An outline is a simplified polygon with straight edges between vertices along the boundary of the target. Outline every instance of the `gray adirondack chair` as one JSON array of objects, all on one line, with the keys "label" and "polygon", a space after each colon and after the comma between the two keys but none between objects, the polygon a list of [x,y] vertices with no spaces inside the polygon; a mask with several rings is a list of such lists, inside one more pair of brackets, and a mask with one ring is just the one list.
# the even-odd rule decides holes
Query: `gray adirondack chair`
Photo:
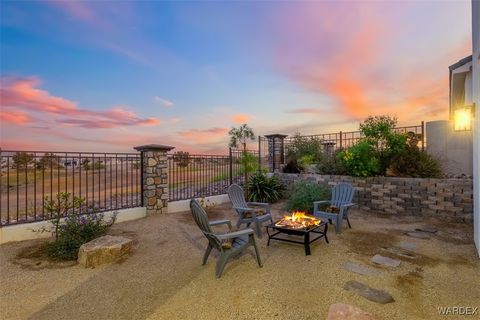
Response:
[{"label": "gray adirondack chair", "polygon": [[[226,233],[223,234],[214,232],[211,227],[226,224],[231,232],[231,224],[229,220],[208,221],[207,214],[197,200],[193,199],[190,202],[191,213],[196,223],[208,240],[208,245],[203,257],[202,265],[205,265],[212,249],[218,250],[220,254],[216,266],[216,277],[220,278],[223,272],[225,266],[229,259],[238,254],[239,254],[252,245],[255,250],[256,259],[259,266],[262,267],[259,251],[255,241],[254,231],[251,229],[244,229],[239,231]],[[230,249],[224,249],[221,242],[228,239],[232,241]]]},{"label": "gray adirondack chair", "polygon": [[[258,237],[262,238],[262,232],[261,228],[263,222],[273,222],[272,216],[270,210],[269,203],[251,202],[246,202],[243,189],[239,185],[233,184],[228,187],[228,195],[233,207],[238,214],[239,218],[236,224],[238,228],[245,223],[249,228],[252,222],[256,233]],[[256,215],[259,206],[264,212],[262,215]]]},{"label": "gray adirondack chair", "polygon": [[[355,193],[355,188],[351,184],[345,183],[340,183],[332,188],[332,195],[331,200],[321,201],[314,201],[314,216],[321,219],[328,219],[329,222],[335,221],[336,233],[341,233],[343,220],[346,219],[348,224],[349,228],[351,228],[351,224],[348,217],[348,211],[350,207],[354,205],[352,202],[353,197]],[[327,204],[339,208],[339,213],[332,213],[320,210],[320,205]]]}]

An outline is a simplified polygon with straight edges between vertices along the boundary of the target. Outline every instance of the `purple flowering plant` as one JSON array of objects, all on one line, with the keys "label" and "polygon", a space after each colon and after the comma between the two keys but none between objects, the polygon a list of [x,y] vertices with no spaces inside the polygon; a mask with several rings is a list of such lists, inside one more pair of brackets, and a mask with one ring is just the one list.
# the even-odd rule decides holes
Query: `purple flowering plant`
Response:
[{"label": "purple flowering plant", "polygon": [[54,241],[48,244],[47,252],[51,258],[63,260],[73,260],[77,258],[78,250],[81,245],[105,234],[116,220],[116,211],[110,220],[106,220],[103,214],[99,214],[95,212],[85,214],[86,210],[84,203],[84,199],[79,197],[71,197],[71,194],[67,192],[62,192],[57,194],[55,199],[51,199],[45,198],[44,205],[45,211],[50,215],[53,228],[51,231],[55,237]]}]

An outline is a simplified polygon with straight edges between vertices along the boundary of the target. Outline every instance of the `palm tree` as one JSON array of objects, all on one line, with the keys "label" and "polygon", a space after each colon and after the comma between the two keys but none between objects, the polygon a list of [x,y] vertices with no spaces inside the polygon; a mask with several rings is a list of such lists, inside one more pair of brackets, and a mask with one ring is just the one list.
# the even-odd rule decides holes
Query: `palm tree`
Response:
[{"label": "palm tree", "polygon": [[241,145],[243,149],[242,156],[244,159],[244,178],[245,186],[244,190],[245,190],[246,197],[248,200],[248,184],[247,159],[247,152],[246,145],[247,141],[251,141],[255,140],[255,136],[252,128],[250,128],[247,124],[243,124],[237,128],[233,127],[229,132],[230,137],[229,148],[239,148],[239,145]]}]

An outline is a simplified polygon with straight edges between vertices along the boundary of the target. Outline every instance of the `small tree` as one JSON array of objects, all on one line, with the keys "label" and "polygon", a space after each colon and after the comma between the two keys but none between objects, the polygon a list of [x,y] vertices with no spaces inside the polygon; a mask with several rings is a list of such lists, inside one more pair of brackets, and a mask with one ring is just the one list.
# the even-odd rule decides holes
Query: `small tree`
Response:
[{"label": "small tree", "polygon": [[37,161],[36,165],[37,169],[44,170],[42,169],[51,168],[57,168],[59,165],[60,161],[57,155],[56,155],[52,153],[46,153]]},{"label": "small tree", "polygon": [[33,154],[25,152],[16,152],[12,157],[12,158],[14,165],[15,168],[18,169],[22,167],[26,168],[29,164],[33,163]]},{"label": "small tree", "polygon": [[397,123],[397,119],[395,117],[391,117],[387,115],[380,116],[369,116],[364,122],[360,124],[360,130],[364,137],[360,140],[371,145],[373,149],[373,153],[378,159],[380,167],[380,174],[384,175],[393,157],[400,153],[406,147],[407,136],[404,134],[395,132],[395,127]]},{"label": "small tree", "polygon": [[87,171],[88,170],[91,168],[90,162],[92,162],[88,159],[83,159],[81,163],[82,168]]},{"label": "small tree", "polygon": [[174,152],[173,161],[180,167],[186,167],[188,166],[190,161],[190,157],[189,152],[179,151],[175,153]]},{"label": "small tree", "polygon": [[[243,155],[242,155],[245,160],[247,152],[246,145],[247,141],[254,141],[255,137],[252,127],[251,129],[247,124],[243,124],[237,128],[233,127],[229,132],[230,140],[229,147],[234,148],[239,148],[240,145],[243,149],[242,151]],[[248,174],[246,165],[245,161],[244,168],[244,177],[245,187],[244,189],[248,199],[248,188],[246,187],[248,184]]]}]

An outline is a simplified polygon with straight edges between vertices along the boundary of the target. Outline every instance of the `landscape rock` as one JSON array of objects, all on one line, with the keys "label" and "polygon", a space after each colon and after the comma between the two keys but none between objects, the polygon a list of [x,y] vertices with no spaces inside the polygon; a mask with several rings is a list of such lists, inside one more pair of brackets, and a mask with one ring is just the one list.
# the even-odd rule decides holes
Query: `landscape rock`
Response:
[{"label": "landscape rock", "polygon": [[385,247],[380,250],[382,250],[395,255],[405,258],[411,259],[415,259],[416,257],[411,251],[407,250],[397,247]]},{"label": "landscape rock", "polygon": [[404,242],[402,241],[399,245],[399,247],[405,250],[413,251],[414,250],[418,247],[417,246],[415,243],[408,242]]},{"label": "landscape rock", "polygon": [[438,232],[438,229],[437,229],[433,227],[425,226],[426,227],[416,228],[415,231],[429,233],[434,234]]},{"label": "landscape rock", "polygon": [[132,246],[133,240],[124,237],[118,236],[105,235],[82,245],[79,250],[78,257],[78,263],[86,267],[95,267],[103,264],[110,263],[116,260],[120,257],[130,252]]},{"label": "landscape rock", "polygon": [[374,269],[367,266],[354,263],[352,262],[348,261],[344,263],[344,268],[349,271],[360,274],[368,276],[376,276],[380,274],[380,272]]},{"label": "landscape rock", "polygon": [[392,268],[398,267],[401,263],[401,261],[393,259],[377,254],[371,260],[373,263],[381,265],[388,267],[394,267]]},{"label": "landscape rock", "polygon": [[426,233],[424,232],[414,231],[412,232],[408,232],[405,234],[411,237],[422,239],[430,239],[429,235]]},{"label": "landscape rock", "polygon": [[346,290],[350,290],[355,292],[359,295],[369,300],[377,303],[384,304],[390,303],[394,301],[393,297],[388,293],[384,291],[369,287],[369,286],[360,282],[351,280],[346,283],[343,288]]},{"label": "landscape rock", "polygon": [[377,318],[371,314],[361,309],[351,305],[340,303],[337,303],[330,305],[328,313],[326,320],[376,320]]}]

